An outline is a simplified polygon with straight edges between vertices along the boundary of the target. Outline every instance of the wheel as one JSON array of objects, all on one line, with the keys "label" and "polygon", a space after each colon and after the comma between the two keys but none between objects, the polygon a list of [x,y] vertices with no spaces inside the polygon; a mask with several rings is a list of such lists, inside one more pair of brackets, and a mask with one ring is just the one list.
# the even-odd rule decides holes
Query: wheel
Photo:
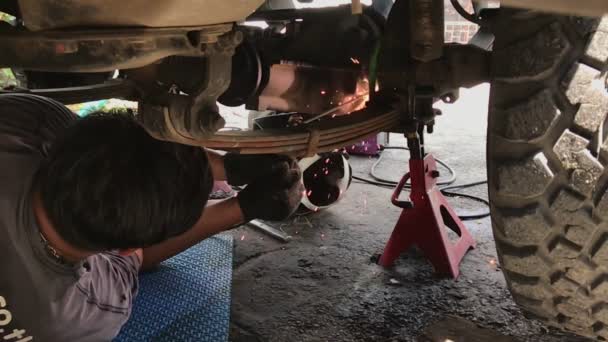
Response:
[{"label": "wheel", "polygon": [[492,64],[493,79],[488,129],[488,175],[493,227],[498,253],[506,281],[515,301],[526,313],[551,325],[585,336],[608,340],[608,125],[608,91],[606,73],[608,65],[608,17],[591,19],[575,18],[503,9],[494,26],[495,40]]}]

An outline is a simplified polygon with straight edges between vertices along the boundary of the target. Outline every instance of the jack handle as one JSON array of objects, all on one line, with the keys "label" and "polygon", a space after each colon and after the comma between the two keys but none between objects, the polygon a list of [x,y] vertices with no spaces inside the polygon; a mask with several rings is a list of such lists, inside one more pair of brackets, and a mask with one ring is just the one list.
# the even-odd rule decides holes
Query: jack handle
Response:
[{"label": "jack handle", "polygon": [[395,190],[391,198],[391,201],[394,205],[403,209],[410,209],[414,208],[413,202],[409,201],[399,200],[399,197],[405,186],[407,182],[410,178],[410,174],[409,172],[404,175],[395,189]]}]

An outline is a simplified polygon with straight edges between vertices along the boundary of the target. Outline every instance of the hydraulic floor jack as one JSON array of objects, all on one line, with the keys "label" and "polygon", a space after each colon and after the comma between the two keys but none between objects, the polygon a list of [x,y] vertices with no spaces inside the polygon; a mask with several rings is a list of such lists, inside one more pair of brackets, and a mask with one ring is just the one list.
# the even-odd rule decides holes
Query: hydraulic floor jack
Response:
[{"label": "hydraulic floor jack", "polygon": [[[417,246],[431,263],[437,273],[457,278],[459,274],[459,266],[460,262],[468,250],[475,247],[475,242],[458,216],[450,206],[438,187],[437,182],[439,175],[435,160],[431,154],[425,155],[424,151],[422,130],[405,133],[410,151],[409,172],[405,174],[397,186],[391,198],[392,204],[404,209],[379,260],[379,264],[385,267],[391,266],[397,257],[403,252],[413,245]],[[411,186],[410,201],[403,201],[398,198],[409,179]],[[455,232],[459,236],[456,241],[450,241],[446,228]]]}]

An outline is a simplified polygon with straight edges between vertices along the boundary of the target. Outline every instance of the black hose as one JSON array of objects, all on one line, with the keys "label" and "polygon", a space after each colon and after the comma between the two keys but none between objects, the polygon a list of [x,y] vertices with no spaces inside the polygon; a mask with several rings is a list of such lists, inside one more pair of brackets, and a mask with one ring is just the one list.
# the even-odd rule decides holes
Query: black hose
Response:
[{"label": "black hose", "polygon": [[458,13],[460,15],[465,19],[471,22],[479,25],[481,24],[481,20],[477,17],[475,13],[468,13],[462,6],[459,2],[458,0],[450,0],[451,3],[454,8]]},{"label": "black hose", "polygon": [[[449,165],[438,158],[435,158],[436,162],[446,168],[451,175],[449,179],[440,181],[436,184],[441,185],[448,185],[453,183],[456,179],[456,173],[454,169],[449,166]],[[395,185],[399,183],[391,180],[384,179],[378,176],[375,171],[377,167],[381,161],[383,157],[382,153],[377,161],[372,165],[370,172],[370,176],[379,182]],[[410,150],[406,147],[394,146],[387,146],[382,149],[383,150],[391,149],[396,150]],[[405,187],[409,188],[410,186],[408,182]]]},{"label": "black hose", "polygon": [[[441,193],[445,196],[450,197],[460,197],[469,199],[477,202],[482,203],[489,207],[490,205],[489,201],[479,197],[471,195],[460,193],[445,191],[444,189],[440,189]],[[489,210],[483,213],[475,214],[463,215],[459,215],[459,218],[464,221],[469,220],[474,220],[484,218],[490,216]],[[469,183],[464,185],[470,185]]]},{"label": "black hose", "polygon": [[[447,190],[468,188],[488,183],[487,180],[461,184],[451,185],[456,179],[456,171],[446,163],[435,157],[436,161],[450,172],[451,176],[448,180],[438,182],[438,185],[445,185],[439,189],[443,195],[447,197],[460,197],[469,199],[483,204],[489,207],[490,205],[489,201],[479,197],[462,193],[449,191]],[[393,189],[399,183],[394,181],[385,179],[375,175],[375,171],[382,158],[382,154],[372,166],[370,173],[374,180],[356,176],[353,176],[353,179],[359,182],[389,189]],[[480,214],[459,215],[460,220],[476,220],[490,216],[489,210]],[[407,147],[387,146],[382,149],[390,149],[409,150]],[[411,188],[410,184],[406,184],[405,188]]]}]

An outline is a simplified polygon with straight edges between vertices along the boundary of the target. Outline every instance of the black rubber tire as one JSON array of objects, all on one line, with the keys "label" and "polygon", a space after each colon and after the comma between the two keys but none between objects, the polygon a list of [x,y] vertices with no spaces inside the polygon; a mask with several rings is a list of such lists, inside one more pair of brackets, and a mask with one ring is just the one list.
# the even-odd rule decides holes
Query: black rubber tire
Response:
[{"label": "black rubber tire", "polygon": [[503,9],[493,29],[496,37],[493,55],[493,74],[488,131],[488,172],[493,228],[498,253],[507,283],[514,299],[525,312],[553,326],[592,338],[608,340],[608,191],[608,125],[606,118],[608,111],[608,92],[606,74],[608,63],[608,18],[586,19]]}]

